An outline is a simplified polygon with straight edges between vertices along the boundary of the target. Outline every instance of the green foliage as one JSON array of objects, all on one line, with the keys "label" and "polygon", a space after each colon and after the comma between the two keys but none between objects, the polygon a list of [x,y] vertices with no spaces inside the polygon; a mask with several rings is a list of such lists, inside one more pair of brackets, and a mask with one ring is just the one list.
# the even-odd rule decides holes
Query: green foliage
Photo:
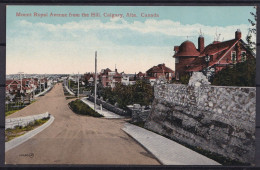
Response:
[{"label": "green foliage", "polygon": [[180,80],[181,84],[188,84],[189,83],[190,75],[189,74],[185,74],[181,76],[180,75]]},{"label": "green foliage", "polygon": [[109,87],[103,88],[100,93],[104,100],[108,100],[109,103],[113,104],[118,103],[119,108],[126,109],[127,105],[134,104],[139,104],[145,106],[147,106],[151,104],[153,100],[154,96],[153,91],[153,87],[149,84],[144,81],[139,80],[141,81],[136,81],[136,85],[130,85],[126,86],[121,84],[121,83],[116,84],[115,88],[113,90]]},{"label": "green foliage", "polygon": [[[252,40],[252,34],[256,35],[256,26],[257,16],[256,12],[251,12],[250,11],[251,16],[252,14],[253,20],[252,19],[248,19],[248,20],[252,27],[250,28],[249,29],[248,35],[247,35],[246,39],[248,46],[248,47],[250,51],[254,51],[255,49],[255,45],[257,44],[253,41]],[[256,11],[256,7],[254,7],[255,11]]]},{"label": "green foliage", "polygon": [[216,74],[212,81],[212,85],[225,86],[246,86],[253,87],[255,86],[256,70],[256,59],[254,58],[250,58],[252,59],[249,59],[244,62],[238,63],[232,66],[234,67],[228,67],[222,70]]},{"label": "green foliage", "polygon": [[12,114],[20,110],[20,109],[16,110],[13,110],[5,112],[5,116],[11,115]]},{"label": "green foliage", "polygon": [[70,108],[77,114],[86,115],[96,117],[103,117],[103,116],[99,114],[99,113],[95,111],[83,102],[80,100],[78,99],[69,103]]},{"label": "green foliage", "polygon": [[170,83],[177,84],[186,84],[186,86],[189,82],[190,76],[187,72],[186,74],[181,75],[179,79],[180,80],[172,79]]}]

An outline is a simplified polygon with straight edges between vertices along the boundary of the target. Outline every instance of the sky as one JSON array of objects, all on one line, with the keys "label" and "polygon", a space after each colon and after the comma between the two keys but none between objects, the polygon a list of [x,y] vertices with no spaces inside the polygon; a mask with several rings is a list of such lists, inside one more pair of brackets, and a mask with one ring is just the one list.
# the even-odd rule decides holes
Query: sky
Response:
[{"label": "sky", "polygon": [[[249,12],[256,12],[252,6],[237,6],[233,7],[221,6],[206,6],[202,7],[196,6],[191,7],[185,6],[7,6],[6,61],[6,74],[13,74],[23,72],[29,74],[68,74],[77,73],[94,72],[94,63],[95,51],[97,51],[97,58],[98,72],[102,69],[109,68],[113,71],[116,67],[119,72],[132,73],[144,72],[153,66],[164,63],[170,68],[175,70],[174,55],[173,47],[187,40],[192,41],[197,48],[198,37],[201,31],[205,39],[205,45],[212,43],[216,38],[216,34],[220,34],[219,41],[234,39],[236,30],[240,29],[242,33],[242,38],[244,41],[250,26],[248,19],[253,19]],[[98,13],[101,17],[93,17],[90,13]],[[136,14],[136,17],[127,17],[127,13]],[[156,14],[156,17],[143,17],[148,14]],[[25,14],[31,14],[31,16],[17,16],[18,13]],[[123,14],[117,16],[111,17],[110,14]],[[50,14],[61,14],[58,16],[54,16]],[[73,17],[70,14],[79,14]],[[60,17],[65,15],[66,13],[67,17]],[[82,16],[83,13],[87,15]]]}]

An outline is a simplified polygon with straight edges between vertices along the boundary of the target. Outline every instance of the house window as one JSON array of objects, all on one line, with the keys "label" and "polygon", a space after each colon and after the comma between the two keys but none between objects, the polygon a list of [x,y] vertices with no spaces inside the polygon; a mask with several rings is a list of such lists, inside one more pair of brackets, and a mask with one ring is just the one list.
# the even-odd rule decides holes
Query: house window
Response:
[{"label": "house window", "polygon": [[231,55],[231,59],[232,63],[236,63],[236,51],[232,51]]},{"label": "house window", "polygon": [[179,63],[179,57],[176,57],[175,59],[175,63]]},{"label": "house window", "polygon": [[242,51],[241,54],[241,60],[242,62],[246,61],[246,51]]}]

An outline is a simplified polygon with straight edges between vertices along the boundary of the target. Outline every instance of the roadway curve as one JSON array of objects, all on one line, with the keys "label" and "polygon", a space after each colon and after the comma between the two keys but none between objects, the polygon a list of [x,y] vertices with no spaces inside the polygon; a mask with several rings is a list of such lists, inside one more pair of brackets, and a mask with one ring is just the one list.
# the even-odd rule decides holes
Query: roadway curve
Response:
[{"label": "roadway curve", "polygon": [[95,118],[86,116],[79,116],[72,112],[67,105],[69,101],[65,99],[65,98],[61,84],[56,84],[51,91],[44,96],[39,98],[36,102],[17,112],[7,117],[9,118],[43,113],[47,111],[55,117],[54,122],[46,129],[22,144],[6,152],[5,157],[6,164],[108,164],[117,164],[128,165],[132,164],[139,165],[158,165],[159,163],[154,157],[121,130],[125,121],[122,120],[114,119]]}]

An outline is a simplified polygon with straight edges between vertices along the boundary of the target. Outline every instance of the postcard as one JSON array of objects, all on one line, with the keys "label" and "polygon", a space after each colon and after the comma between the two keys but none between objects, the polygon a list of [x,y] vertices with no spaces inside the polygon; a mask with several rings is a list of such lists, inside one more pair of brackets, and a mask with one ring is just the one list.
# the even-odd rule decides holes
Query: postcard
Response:
[{"label": "postcard", "polygon": [[35,164],[134,165],[210,165],[215,166],[236,165],[255,165],[255,138],[256,92],[255,82],[256,68],[256,7],[252,6],[64,6],[8,5],[6,9],[6,75],[5,98],[5,164]]}]

